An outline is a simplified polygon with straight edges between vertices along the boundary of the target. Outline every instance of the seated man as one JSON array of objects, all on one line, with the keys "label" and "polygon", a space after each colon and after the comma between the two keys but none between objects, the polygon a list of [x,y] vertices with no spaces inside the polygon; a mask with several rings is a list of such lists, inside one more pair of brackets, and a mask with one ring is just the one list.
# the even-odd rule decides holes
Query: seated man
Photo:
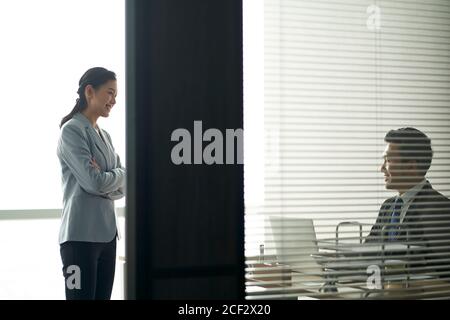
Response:
[{"label": "seated man", "polygon": [[[420,270],[434,273],[443,277],[450,278],[450,200],[434,189],[425,176],[431,164],[433,153],[430,139],[422,132],[414,128],[403,128],[389,131],[385,136],[386,148],[383,156],[384,160],[380,170],[384,175],[386,189],[395,190],[399,194],[384,201],[379,211],[379,215],[364,243],[398,242],[426,248],[418,252],[411,259],[417,261],[424,259],[425,264],[414,265]],[[430,269],[425,267],[434,266]]]}]

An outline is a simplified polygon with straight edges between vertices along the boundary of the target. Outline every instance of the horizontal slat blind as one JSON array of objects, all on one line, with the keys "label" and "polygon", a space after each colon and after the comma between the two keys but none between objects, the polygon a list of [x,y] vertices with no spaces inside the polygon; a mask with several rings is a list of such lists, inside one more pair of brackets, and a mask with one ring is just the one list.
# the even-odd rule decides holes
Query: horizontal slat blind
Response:
[{"label": "horizontal slat blind", "polygon": [[[450,2],[442,0],[376,1],[354,0],[308,1],[304,0],[264,0],[264,137],[264,166],[262,171],[264,191],[260,206],[246,204],[247,298],[356,298],[382,299],[397,298],[450,298],[450,211],[448,207],[420,211],[427,219],[403,223],[409,228],[407,238],[389,243],[381,240],[374,243],[364,243],[384,201],[398,194],[393,190],[386,190],[380,167],[385,146],[384,137],[389,130],[404,127],[414,127],[427,134],[431,141],[434,154],[431,167],[426,176],[434,188],[446,196],[450,195]],[[416,235],[417,230],[431,235],[424,248],[423,236]],[[257,142],[254,136],[252,141],[246,140],[246,148]],[[253,164],[246,162],[246,169]]]}]

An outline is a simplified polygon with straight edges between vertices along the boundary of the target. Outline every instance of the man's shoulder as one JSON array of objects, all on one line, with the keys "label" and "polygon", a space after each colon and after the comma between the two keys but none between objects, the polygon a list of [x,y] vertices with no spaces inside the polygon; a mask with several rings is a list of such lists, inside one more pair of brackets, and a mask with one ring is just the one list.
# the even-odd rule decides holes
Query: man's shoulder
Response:
[{"label": "man's shoulder", "polygon": [[450,199],[438,191],[436,190],[434,190],[435,192],[434,196],[437,198],[439,198],[441,201],[450,202]]},{"label": "man's shoulder", "polygon": [[423,188],[416,196],[413,202],[414,207],[412,208],[416,211],[413,213],[422,214],[421,210],[430,209],[434,210],[435,213],[440,212],[450,213],[450,199],[435,189],[431,187],[431,184],[428,184],[428,187]]},{"label": "man's shoulder", "polygon": [[433,188],[431,184],[427,183],[424,187],[418,194],[419,198],[427,199],[431,199],[434,201],[445,202],[449,202],[450,204],[450,199],[437,190]]}]

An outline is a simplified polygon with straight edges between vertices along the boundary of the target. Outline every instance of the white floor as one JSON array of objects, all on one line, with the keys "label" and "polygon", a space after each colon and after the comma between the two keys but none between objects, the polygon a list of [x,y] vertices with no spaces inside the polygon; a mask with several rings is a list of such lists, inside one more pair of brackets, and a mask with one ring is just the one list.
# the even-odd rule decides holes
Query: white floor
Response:
[{"label": "white floor", "polygon": [[[65,300],[64,289],[64,279],[62,273],[62,265],[60,257],[58,240],[59,220],[21,220],[16,221],[0,221],[0,300]],[[113,290],[112,299],[119,300],[123,299],[123,264],[117,260],[115,281]],[[120,218],[122,238],[118,243],[117,255],[124,256],[125,241],[124,236],[124,219]]]}]

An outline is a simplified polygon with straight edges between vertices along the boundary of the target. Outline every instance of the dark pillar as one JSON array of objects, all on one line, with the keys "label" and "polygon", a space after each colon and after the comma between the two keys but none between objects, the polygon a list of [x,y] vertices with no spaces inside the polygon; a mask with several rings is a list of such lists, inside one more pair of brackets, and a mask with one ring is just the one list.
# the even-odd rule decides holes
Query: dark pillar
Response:
[{"label": "dark pillar", "polygon": [[225,135],[225,129],[243,128],[242,30],[242,0],[128,0],[126,4],[127,30],[127,168],[128,175],[127,200],[127,299],[244,299],[244,228],[243,165],[174,165],[171,160],[171,150],[176,143],[171,141],[171,133],[178,128],[186,128],[194,136],[194,121],[203,121],[203,130],[218,128]]}]

